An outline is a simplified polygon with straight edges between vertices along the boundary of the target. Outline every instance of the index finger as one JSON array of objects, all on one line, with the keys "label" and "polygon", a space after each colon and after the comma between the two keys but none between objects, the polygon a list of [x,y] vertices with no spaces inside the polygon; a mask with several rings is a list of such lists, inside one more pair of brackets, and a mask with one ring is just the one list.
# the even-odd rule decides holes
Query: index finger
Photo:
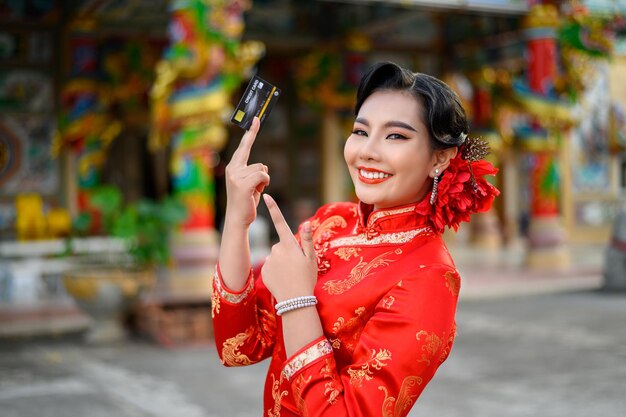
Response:
[{"label": "index finger", "polygon": [[263,194],[263,197],[270,214],[273,223],[278,234],[280,240],[284,242],[291,240],[297,244],[297,241],[278,206],[274,199],[268,194]]},{"label": "index finger", "polygon": [[235,161],[237,163],[241,165],[247,165],[251,149],[254,142],[257,134],[259,130],[260,124],[259,118],[255,116],[249,129],[243,136],[237,148],[233,154],[231,161]]}]

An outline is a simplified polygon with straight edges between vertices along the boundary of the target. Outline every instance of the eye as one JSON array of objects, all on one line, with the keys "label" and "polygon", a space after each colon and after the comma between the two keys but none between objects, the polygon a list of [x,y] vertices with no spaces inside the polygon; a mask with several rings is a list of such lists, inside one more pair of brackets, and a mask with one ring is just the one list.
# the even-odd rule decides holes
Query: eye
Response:
[{"label": "eye", "polygon": [[387,136],[387,139],[398,140],[402,140],[407,139],[407,137],[401,134],[396,133],[392,133]]},{"label": "eye", "polygon": [[352,132],[352,134],[362,136],[367,136],[367,134],[364,130],[356,128]]}]

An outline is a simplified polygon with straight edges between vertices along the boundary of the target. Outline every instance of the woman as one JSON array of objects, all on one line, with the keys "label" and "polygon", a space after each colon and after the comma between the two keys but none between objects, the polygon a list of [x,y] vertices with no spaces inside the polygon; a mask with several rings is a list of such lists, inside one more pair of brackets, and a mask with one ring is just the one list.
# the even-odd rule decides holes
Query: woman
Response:
[{"label": "woman", "polygon": [[461,279],[441,237],[445,225],[455,228],[473,212],[487,210],[498,191],[482,178],[497,171],[483,159],[485,152],[481,143],[466,139],[469,128],[464,111],[455,93],[441,81],[428,75],[410,72],[391,63],[380,63],[371,68],[362,80],[357,93],[354,128],[345,145],[344,156],[360,202],[332,204],[321,207],[313,217],[300,226],[297,238],[292,234],[273,198],[263,195],[280,238],[260,270],[251,271],[247,230],[254,218],[261,194],[270,181],[267,167],[262,164],[247,165],[250,149],[259,127],[258,119],[244,136],[226,171],[227,207],[219,261],[214,282],[213,312],[216,344],[222,361],[227,366],[249,365],[271,356],[264,394],[264,416],[405,416],[441,363],[447,358],[455,336],[455,312]]}]

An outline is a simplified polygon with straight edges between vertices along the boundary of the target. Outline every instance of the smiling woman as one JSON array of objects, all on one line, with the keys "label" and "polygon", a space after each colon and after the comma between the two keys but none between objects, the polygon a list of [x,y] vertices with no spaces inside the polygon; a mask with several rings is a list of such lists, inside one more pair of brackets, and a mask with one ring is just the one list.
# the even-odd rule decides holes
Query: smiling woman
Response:
[{"label": "smiling woman", "polygon": [[428,130],[422,121],[423,105],[408,92],[393,90],[379,90],[370,95],[364,102],[358,113],[352,134],[347,140],[344,150],[345,159],[355,186],[356,194],[361,202],[373,205],[375,210],[420,201],[429,190],[436,168],[442,172],[449,162],[450,157],[455,155],[457,151],[456,147],[434,151]]},{"label": "smiling woman", "polygon": [[434,77],[409,71],[391,63],[380,63],[371,68],[361,81],[357,95],[354,127],[343,152],[360,203],[338,203],[322,206],[313,217],[302,224],[294,237],[275,202],[267,193],[263,196],[280,238],[260,270],[250,268],[248,229],[271,173],[264,164],[246,164],[260,123],[256,118],[227,167],[227,208],[219,261],[214,280],[213,312],[216,344],[222,361],[227,366],[249,365],[271,356],[264,394],[264,416],[405,416],[451,350],[456,328],[454,319],[461,280],[441,235],[446,226],[456,229],[461,221],[468,221],[471,213],[488,210],[498,191],[482,177],[497,171],[483,159],[486,150],[480,142],[469,138],[465,113],[456,95],[447,85]]}]

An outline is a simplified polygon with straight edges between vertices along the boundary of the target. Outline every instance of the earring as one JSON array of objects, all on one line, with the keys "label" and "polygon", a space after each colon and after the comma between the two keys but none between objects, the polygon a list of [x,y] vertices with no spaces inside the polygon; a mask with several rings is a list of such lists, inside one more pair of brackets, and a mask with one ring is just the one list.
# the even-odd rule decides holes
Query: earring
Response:
[{"label": "earring", "polygon": [[439,169],[436,169],[435,172],[431,194],[430,199],[430,205],[434,205],[437,195],[438,186],[439,178]]}]

